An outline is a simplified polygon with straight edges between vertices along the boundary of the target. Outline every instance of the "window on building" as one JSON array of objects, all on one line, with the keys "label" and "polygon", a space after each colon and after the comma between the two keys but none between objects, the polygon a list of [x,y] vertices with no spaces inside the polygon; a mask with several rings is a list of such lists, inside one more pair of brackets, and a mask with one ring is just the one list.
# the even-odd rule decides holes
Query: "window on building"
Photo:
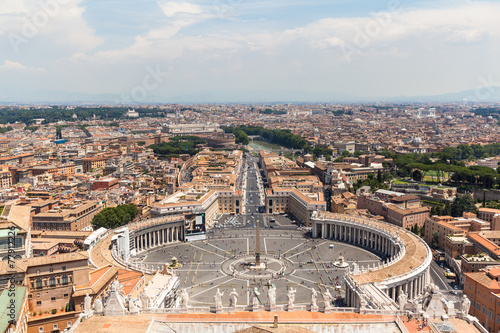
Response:
[{"label": "window on building", "polygon": [[486,314],[486,308],[483,304],[482,309],[482,313],[485,314]]},{"label": "window on building", "polygon": [[493,318],[493,311],[490,309],[488,309],[488,316],[489,318]]},{"label": "window on building", "polygon": [[43,326],[40,326],[39,328],[39,332],[44,332],[44,330]]},{"label": "window on building", "polygon": [[38,301],[36,302],[37,306],[41,306],[42,302],[43,301]]},{"label": "window on building", "polygon": [[55,297],[51,297],[51,301],[55,301],[57,299]]},{"label": "window on building", "polygon": [[67,322],[67,327],[71,327],[72,326],[72,322],[70,321]]},{"label": "window on building", "polygon": [[58,329],[58,324],[53,324],[53,329],[56,330]]},{"label": "window on building", "polygon": [[480,304],[478,300],[476,303],[476,309],[479,310],[480,310]]},{"label": "window on building", "polygon": [[38,268],[36,271],[36,275],[39,275],[40,274],[40,270]]},{"label": "window on building", "polygon": [[69,296],[68,293],[65,293],[64,296],[64,298],[67,298]]},{"label": "window on building", "polygon": [[38,289],[42,288],[42,281],[41,279],[37,279],[36,282],[36,288]]},{"label": "window on building", "polygon": [[55,279],[54,277],[50,277],[49,282],[50,287],[55,287],[56,283]]}]

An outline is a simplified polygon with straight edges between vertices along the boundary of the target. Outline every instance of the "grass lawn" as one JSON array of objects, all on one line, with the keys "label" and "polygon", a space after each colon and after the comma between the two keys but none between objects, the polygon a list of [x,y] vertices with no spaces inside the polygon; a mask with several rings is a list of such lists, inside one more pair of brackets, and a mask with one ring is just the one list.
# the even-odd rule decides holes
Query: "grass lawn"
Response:
[{"label": "grass lawn", "polygon": [[[432,170],[424,173],[423,181],[430,182],[440,182],[437,171],[433,170]],[[449,180],[449,173],[444,171],[443,176],[441,179],[441,182],[444,182]]]}]

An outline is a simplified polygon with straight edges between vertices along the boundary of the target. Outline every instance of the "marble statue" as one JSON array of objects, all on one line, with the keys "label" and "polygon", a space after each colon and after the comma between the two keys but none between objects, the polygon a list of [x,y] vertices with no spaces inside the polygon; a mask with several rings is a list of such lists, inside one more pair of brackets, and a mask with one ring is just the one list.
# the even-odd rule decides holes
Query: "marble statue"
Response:
[{"label": "marble statue", "polygon": [[94,305],[94,311],[97,313],[102,313],[103,311],[103,306],[102,302],[99,298],[95,300]]},{"label": "marble statue", "polygon": [[183,309],[187,309],[188,308],[189,296],[189,295],[186,289],[182,289],[180,297],[181,297],[182,307]]},{"label": "marble statue", "polygon": [[288,306],[289,308],[293,308],[295,299],[296,289],[295,289],[292,287],[290,287],[287,294],[288,298]]},{"label": "marble statue", "polygon": [[269,289],[268,288],[268,293],[269,303],[270,309],[272,309],[276,308],[276,287],[273,283]]},{"label": "marble statue", "polygon": [[111,285],[110,287],[111,291],[115,291],[119,293],[122,293],[123,288],[123,284],[122,286],[121,283],[117,280],[115,280]]},{"label": "marble statue", "polygon": [[358,263],[354,262],[352,264],[352,275],[355,275],[360,274],[360,271]]},{"label": "marble statue", "polygon": [[366,301],[366,296],[362,293],[359,294],[360,309],[366,309],[368,304],[367,299]]},{"label": "marble statue", "polygon": [[233,291],[229,294],[230,302],[230,307],[236,308],[238,297],[239,295],[235,288],[233,288]]},{"label": "marble statue", "polygon": [[253,291],[252,289],[250,295],[252,306],[253,308],[257,308],[259,305],[259,301],[258,297],[260,294],[260,293],[257,288],[258,287],[254,287]]},{"label": "marble statue", "polygon": [[217,290],[214,296],[214,299],[216,312],[220,312],[222,309],[222,297],[224,293],[219,291],[221,290],[218,287]]},{"label": "marble statue", "polygon": [[400,295],[398,297],[399,310],[404,311],[405,306],[407,302],[408,298],[404,291],[402,291]]},{"label": "marble statue", "polygon": [[109,294],[106,300],[106,304],[104,308],[104,316],[124,316],[126,313],[126,300],[122,293],[123,286],[116,280],[111,284]]},{"label": "marble statue", "polygon": [[331,311],[332,307],[333,296],[331,294],[329,290],[330,289],[326,289],[324,293],[322,293],[322,297],[324,302],[325,310],[325,312]]},{"label": "marble statue", "polygon": [[462,300],[461,307],[461,311],[463,316],[467,316],[469,314],[469,310],[471,305],[471,301],[468,299],[467,295],[464,294]]},{"label": "marble statue", "polygon": [[311,294],[311,307],[312,307],[316,308],[317,306],[317,292],[314,287],[313,289],[312,287]]},{"label": "marble statue", "polygon": [[129,312],[131,313],[138,314],[139,312],[139,308],[136,303],[136,299],[131,299],[129,302]]},{"label": "marble statue", "polygon": [[149,308],[149,297],[144,289],[143,289],[141,293],[140,294],[141,309],[145,309]]},{"label": "marble statue", "polygon": [[84,299],[84,312],[85,314],[89,314],[91,310],[91,307],[92,297],[90,297],[88,293],[87,293]]}]

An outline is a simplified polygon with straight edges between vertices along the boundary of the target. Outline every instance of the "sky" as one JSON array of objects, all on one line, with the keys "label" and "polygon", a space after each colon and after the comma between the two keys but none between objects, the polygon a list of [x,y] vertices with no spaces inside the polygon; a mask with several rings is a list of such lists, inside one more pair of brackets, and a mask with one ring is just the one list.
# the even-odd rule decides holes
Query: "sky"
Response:
[{"label": "sky", "polygon": [[54,101],[111,101],[119,104],[157,102],[321,101],[363,98],[382,99],[397,96],[417,96],[436,95],[469,90],[482,91],[475,97],[487,95],[487,87],[500,85],[500,1],[444,0],[202,0],[194,1],[139,0],[1,0],[0,5],[0,102]]}]

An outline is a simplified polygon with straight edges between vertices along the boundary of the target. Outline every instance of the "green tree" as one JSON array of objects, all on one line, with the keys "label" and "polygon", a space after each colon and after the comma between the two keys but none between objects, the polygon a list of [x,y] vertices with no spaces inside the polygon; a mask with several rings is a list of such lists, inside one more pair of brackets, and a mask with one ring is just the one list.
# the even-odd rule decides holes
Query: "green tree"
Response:
[{"label": "green tree", "polygon": [[474,203],[472,196],[470,194],[466,194],[464,195],[457,195],[452,204],[451,205],[451,216],[456,217],[460,217],[462,216],[464,212],[469,212],[476,213],[477,209]]},{"label": "green tree", "polygon": [[125,224],[131,221],[136,217],[139,212],[137,207],[133,204],[127,204],[114,207],[106,208],[94,216],[92,222],[93,229],[96,230],[102,227],[109,229],[113,229]]},{"label": "green tree", "polygon": [[246,145],[249,143],[249,139],[247,134],[243,131],[241,130],[237,130],[232,133],[235,135],[235,142],[238,143],[243,143],[241,144]]},{"label": "green tree", "polygon": [[433,237],[431,243],[431,248],[436,249],[438,248],[438,244],[439,234],[437,231],[432,234]]},{"label": "green tree", "polygon": [[422,179],[422,173],[421,171],[417,169],[412,172],[412,178],[417,181],[421,181]]}]

